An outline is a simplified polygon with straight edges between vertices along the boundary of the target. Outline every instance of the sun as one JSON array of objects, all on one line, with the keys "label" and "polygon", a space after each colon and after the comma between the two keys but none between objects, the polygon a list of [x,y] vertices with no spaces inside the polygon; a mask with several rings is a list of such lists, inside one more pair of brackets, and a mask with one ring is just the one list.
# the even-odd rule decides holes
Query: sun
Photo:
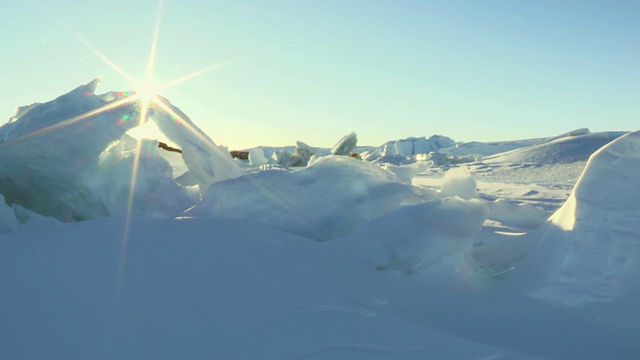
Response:
[{"label": "sun", "polygon": [[145,123],[134,128],[133,128],[125,133],[135,139],[153,139],[165,143],[169,144],[172,146],[178,146],[169,139],[162,132],[158,127],[154,121],[146,121]]},{"label": "sun", "polygon": [[[125,95],[98,107],[22,136],[0,144],[0,148],[29,138],[41,136],[64,128],[122,106],[134,104],[140,109],[131,120],[137,122],[135,129],[139,128],[131,173],[128,202],[126,209],[116,285],[114,315],[117,315],[126,259],[132,216],[134,193],[136,187],[142,142],[141,138],[149,138],[161,140],[163,135],[151,120],[153,111],[161,111],[167,113],[175,122],[201,141],[203,145],[209,145],[215,153],[220,150],[215,144],[187,121],[164,99],[160,96],[162,92],[187,81],[238,61],[245,57],[239,56],[220,63],[216,63],[198,71],[165,83],[159,83],[154,80],[156,52],[162,9],[162,0],[158,5],[151,49],[143,79],[134,78],[92,44],[70,28],[65,22],[58,18],[54,18],[60,25],[129,83],[132,93],[124,92]],[[181,150],[172,148],[171,151],[182,152]],[[149,123],[153,126],[144,126]]]},{"label": "sun", "polygon": [[138,83],[134,86],[133,92],[139,97],[140,101],[150,103],[148,102],[157,101],[157,97],[160,93],[163,90],[161,86],[153,81],[146,81]]},{"label": "sun", "polygon": [[190,123],[184,119],[162,100],[160,96],[162,92],[196,77],[201,76],[214,70],[231,64],[244,58],[240,56],[221,63],[217,63],[195,72],[165,83],[159,83],[154,80],[156,53],[162,9],[162,0],[159,1],[157,10],[152,42],[144,76],[141,80],[130,75],[93,45],[78,34],[74,34],[77,39],[130,84],[133,94],[94,110],[87,114],[65,121],[65,126],[124,104],[135,103],[139,108],[137,119],[137,126],[133,129],[137,142],[131,173],[128,202],[123,230],[116,288],[115,314],[117,310],[121,291],[129,237],[129,231],[131,226],[134,194],[140,163],[141,138],[152,138],[158,140],[162,139],[162,135],[156,126],[146,126],[153,121],[148,121],[152,114],[151,109],[163,111],[167,113],[178,123],[206,144],[210,144],[215,147],[211,140],[192,127]]}]

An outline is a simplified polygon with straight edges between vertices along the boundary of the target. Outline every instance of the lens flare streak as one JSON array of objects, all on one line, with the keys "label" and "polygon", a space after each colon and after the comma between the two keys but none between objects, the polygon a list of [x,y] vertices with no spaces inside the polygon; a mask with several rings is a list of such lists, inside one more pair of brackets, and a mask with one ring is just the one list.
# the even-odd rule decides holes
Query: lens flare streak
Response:
[{"label": "lens flare streak", "polygon": [[77,34],[73,35],[86,47],[106,63],[115,71],[127,81],[131,86],[135,86],[137,82],[134,78],[127,73],[119,66],[105,55],[101,52],[85,39]]},{"label": "lens flare streak", "polygon": [[160,85],[160,91],[163,91],[185,82],[192,79],[208,73],[212,71],[232,64],[241,60],[245,58],[243,55],[238,57],[234,58],[221,63],[215,64],[190,74],[177,79],[171,81],[165,84]]},{"label": "lens flare streak", "polygon": [[201,141],[206,145],[210,145],[213,149],[213,145],[212,140],[196,129],[192,126],[180,115],[163,102],[161,101],[154,101],[154,104],[161,108],[161,109],[167,113],[176,121],[182,126],[183,126],[193,135]]},{"label": "lens flare streak", "polygon": [[[125,104],[139,102],[140,108],[138,126],[143,124],[146,120],[150,106],[157,106],[168,114],[206,146],[216,152],[220,151],[210,139],[167,105],[158,97],[159,93],[197,77],[201,76],[215,70],[234,63],[245,58],[241,56],[213,65],[163,84],[159,84],[154,81],[155,63],[163,4],[160,0],[158,5],[150,51],[143,80],[138,80],[130,75],[118,65],[80,35],[72,31],[69,26],[60,20],[57,21],[86,47],[116,72],[134,88],[135,95],[119,99],[96,109],[81,115],[73,117],[58,124],[39,130],[34,133],[13,141],[13,142],[34,136],[40,136]],[[140,164],[141,141],[137,140],[133,161],[130,185],[118,266],[118,274],[116,283],[115,316],[121,298],[130,232],[135,196],[135,192]]]},{"label": "lens flare streak", "polygon": [[[124,277],[124,273],[130,232],[134,200],[135,190],[137,183],[137,178],[140,162],[140,152],[142,149],[142,141],[137,138],[133,162],[129,190],[129,195],[127,205],[127,210],[125,216],[125,220],[123,228],[123,234],[121,244],[118,266],[118,272],[116,284],[115,312],[117,315],[118,306],[120,301],[122,285]],[[142,115],[140,118],[143,119]]]},{"label": "lens flare streak", "polygon": [[33,138],[39,137],[62,129],[80,122],[84,120],[115,108],[135,102],[139,98],[135,95],[128,97],[119,99],[105,104],[99,107],[57,123],[32,132],[26,135],[16,138],[10,140],[0,144],[0,148],[2,148],[13,144],[19,142]]}]

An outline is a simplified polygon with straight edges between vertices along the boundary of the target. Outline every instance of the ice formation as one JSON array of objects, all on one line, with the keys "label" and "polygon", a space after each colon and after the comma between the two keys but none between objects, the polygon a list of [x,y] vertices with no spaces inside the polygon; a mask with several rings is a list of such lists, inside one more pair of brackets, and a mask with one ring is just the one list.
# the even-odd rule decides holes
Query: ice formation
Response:
[{"label": "ice formation", "polygon": [[[176,144],[181,147],[184,161],[190,172],[196,180],[203,195],[212,183],[241,176],[242,172],[238,165],[233,161],[226,148],[219,147],[183,113],[176,107],[172,106],[166,98],[158,97],[172,113],[166,111],[155,105],[152,119],[165,136]],[[180,120],[176,119],[177,114]]]},{"label": "ice formation", "polygon": [[467,167],[463,165],[462,166],[450,169],[445,175],[442,180],[441,191],[441,196],[444,197],[458,196],[464,199],[478,198],[477,183],[471,176]]},{"label": "ice formation", "polygon": [[350,156],[357,143],[357,136],[355,132],[349,134],[344,136],[341,140],[336,143],[331,150],[331,154],[338,155],[343,155]]},{"label": "ice formation", "polygon": [[282,230],[318,240],[328,240],[345,235],[365,222],[404,205],[424,202],[435,198],[435,192],[401,183],[395,175],[382,169],[374,164],[342,156],[330,156],[320,158],[307,167],[293,172],[281,171],[269,171],[246,175],[236,180],[214,184],[204,198],[189,214],[196,216],[212,216],[236,219],[270,225]]},{"label": "ice formation", "polygon": [[445,136],[435,135],[428,138],[423,137],[419,138],[411,138],[395,141],[389,141],[372,152],[363,155],[363,159],[367,161],[376,161],[396,163],[398,158],[403,159],[414,155],[425,154],[456,145],[455,141]]},{"label": "ice formation", "polygon": [[432,161],[419,161],[412,164],[404,165],[400,166],[396,165],[388,164],[381,165],[382,168],[396,175],[403,183],[410,184],[412,183],[412,179],[418,174],[423,172],[427,170],[434,165]]},{"label": "ice formation", "polygon": [[[133,194],[132,211],[151,210],[174,211],[191,206],[198,198],[191,188],[182,186],[174,181],[173,168],[159,152],[157,140],[142,140],[138,149],[125,132],[139,125],[139,103],[126,101],[127,93],[109,93],[102,96],[94,95],[99,78],[51,101],[23,108],[9,122],[0,128],[0,173],[0,191],[8,204],[19,205],[36,213],[63,221],[75,221],[121,213],[128,210],[135,153],[139,152],[139,161]],[[241,171],[224,150],[218,147],[183,114],[163,98],[163,104],[171,113],[156,104],[149,112],[163,133],[182,148],[182,158],[189,170],[189,175],[203,192],[211,183],[240,175]],[[179,122],[175,115],[182,117]]]},{"label": "ice formation", "polygon": [[316,149],[315,149],[301,141],[297,141],[295,150],[292,154],[285,149],[277,153],[276,154],[276,159],[275,163],[287,167],[302,167],[307,166],[312,156],[316,154]]},{"label": "ice formation", "polygon": [[525,260],[526,268],[522,272],[539,272],[535,277],[541,280],[533,294],[548,301],[566,304],[585,304],[616,299],[621,296],[638,296],[640,288],[636,280],[640,270],[640,228],[637,223],[640,218],[640,182],[638,176],[640,165],[640,132],[634,132],[618,138],[592,155],[583,173],[566,203],[538,230],[541,234],[538,245]]},{"label": "ice formation", "polygon": [[259,148],[254,148],[249,151],[248,159],[251,166],[258,167],[265,165],[269,163],[269,161],[265,155],[263,150]]}]

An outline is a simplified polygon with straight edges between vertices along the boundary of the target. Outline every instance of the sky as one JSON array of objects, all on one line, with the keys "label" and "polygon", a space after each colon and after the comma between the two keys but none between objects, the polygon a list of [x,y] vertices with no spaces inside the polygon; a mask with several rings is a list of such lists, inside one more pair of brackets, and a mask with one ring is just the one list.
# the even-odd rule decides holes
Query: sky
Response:
[{"label": "sky", "polygon": [[[242,56],[242,58],[162,92],[217,143],[236,150],[262,145],[277,146],[294,145],[298,139],[312,146],[331,147],[344,135],[356,131],[360,145],[376,146],[390,140],[439,134],[461,141],[500,141],[552,136],[583,127],[596,131],[639,130],[640,100],[640,46],[639,3],[635,1],[547,0],[422,1],[414,0],[308,0],[163,0],[161,7],[154,80],[166,82]],[[103,80],[97,92],[131,90],[131,85],[77,38],[78,34],[134,78],[143,78],[153,38],[158,0],[122,1],[46,1],[26,0],[1,5],[0,17],[0,121],[8,120],[18,105],[48,101],[102,75]]]}]

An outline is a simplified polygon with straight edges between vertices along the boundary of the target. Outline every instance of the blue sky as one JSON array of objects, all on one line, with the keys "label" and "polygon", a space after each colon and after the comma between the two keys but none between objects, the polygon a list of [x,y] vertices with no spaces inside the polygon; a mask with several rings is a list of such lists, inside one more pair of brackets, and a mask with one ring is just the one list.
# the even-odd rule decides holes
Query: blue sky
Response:
[{"label": "blue sky", "polygon": [[[293,145],[297,139],[314,146],[330,147],[346,133],[357,131],[361,145],[379,145],[388,140],[441,133],[459,141],[501,141],[554,135],[585,126],[594,131],[639,129],[640,95],[639,3],[632,1],[420,1],[402,0],[246,1],[164,0],[158,47],[156,81],[168,81],[240,55],[245,59],[175,87],[163,93],[218,143],[237,149],[261,145]],[[0,11],[0,115],[8,119],[16,106],[49,100],[102,74],[104,79],[98,91],[127,90],[131,86],[80,42],[55,19],[60,19],[133,76],[143,77],[152,37],[158,1],[58,1],[54,4],[27,0],[6,5]]]}]

